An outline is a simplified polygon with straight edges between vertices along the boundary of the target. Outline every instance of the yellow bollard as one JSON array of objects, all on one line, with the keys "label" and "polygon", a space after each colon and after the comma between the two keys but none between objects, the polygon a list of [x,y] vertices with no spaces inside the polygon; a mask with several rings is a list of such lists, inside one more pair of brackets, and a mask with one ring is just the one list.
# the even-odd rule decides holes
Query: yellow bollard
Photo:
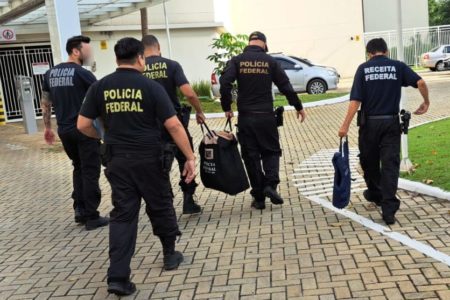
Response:
[{"label": "yellow bollard", "polygon": [[2,98],[0,98],[0,126],[6,124],[6,119],[4,107]]}]

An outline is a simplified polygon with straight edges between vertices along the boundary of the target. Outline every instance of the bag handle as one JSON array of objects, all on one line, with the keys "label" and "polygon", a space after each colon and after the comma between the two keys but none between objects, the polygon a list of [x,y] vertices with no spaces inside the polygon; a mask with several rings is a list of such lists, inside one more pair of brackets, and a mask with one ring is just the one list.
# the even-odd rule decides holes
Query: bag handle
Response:
[{"label": "bag handle", "polygon": [[231,118],[228,118],[225,125],[224,131],[228,130],[227,129],[228,126],[229,128],[229,132],[233,132]]},{"label": "bag handle", "polygon": [[348,136],[344,136],[346,137],[341,137],[340,140],[340,144],[339,148],[342,155],[343,157],[344,155],[344,147],[343,149],[344,145],[343,140],[344,138],[346,143],[347,142],[348,144]]},{"label": "bag handle", "polygon": [[211,132],[211,131],[207,125],[206,122],[204,122],[200,124],[202,133],[203,133],[204,136],[205,134],[205,128],[207,132],[207,134],[211,139],[213,136],[213,132]]}]

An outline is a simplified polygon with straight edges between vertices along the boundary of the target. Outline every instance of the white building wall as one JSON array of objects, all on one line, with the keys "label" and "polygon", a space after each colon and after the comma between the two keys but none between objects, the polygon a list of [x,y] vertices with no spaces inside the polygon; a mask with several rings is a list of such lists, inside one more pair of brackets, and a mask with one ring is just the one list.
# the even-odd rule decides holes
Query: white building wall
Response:
[{"label": "white building wall", "polygon": [[[357,66],[365,60],[364,45],[362,40],[363,26],[362,1],[358,0],[281,0],[277,1],[267,0],[229,0],[231,7],[231,25],[229,29],[234,33],[242,33],[249,34],[255,30],[263,31],[267,36],[270,52],[281,52],[307,58],[317,64],[335,67],[344,76],[353,76]],[[356,42],[356,36],[361,38]]]},{"label": "white building wall", "polygon": [[[202,80],[210,80],[210,76],[213,69],[214,65],[205,58],[211,53],[210,47],[211,41],[216,34],[215,28],[207,28],[205,29],[190,29],[174,30],[171,32],[172,42],[172,59],[177,60],[183,67],[187,77],[192,82]],[[109,36],[96,32],[84,32],[92,38],[92,44],[94,52],[97,70],[94,74],[99,78],[114,71],[116,67],[114,51],[113,50],[115,43],[121,38],[126,36],[133,37],[140,39],[141,35],[140,31],[118,31]],[[168,45],[165,31],[161,30],[150,31],[159,39],[163,56],[168,57]],[[103,40],[107,40],[108,50],[101,50],[100,43]]]},{"label": "white building wall", "polygon": [[[397,26],[397,0],[364,0],[364,14],[365,32],[395,30]],[[402,22],[404,28],[425,27],[429,27],[429,19],[428,0],[402,0]]]}]

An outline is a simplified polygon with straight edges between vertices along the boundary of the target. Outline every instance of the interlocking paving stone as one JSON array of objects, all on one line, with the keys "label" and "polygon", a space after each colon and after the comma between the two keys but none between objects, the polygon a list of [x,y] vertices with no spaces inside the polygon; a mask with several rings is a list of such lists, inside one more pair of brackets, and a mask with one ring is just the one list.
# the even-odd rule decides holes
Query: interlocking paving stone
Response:
[{"label": "interlocking paving stone", "polygon": [[[174,202],[183,234],[176,247],[184,253],[186,260],[177,271],[162,271],[162,255],[159,241],[153,236],[148,218],[141,209],[136,254],[132,263],[132,279],[137,283],[138,293],[122,299],[387,299],[450,299],[450,267],[349,220],[309,201],[298,190],[292,175],[301,162],[322,149],[336,149],[338,141],[336,133],[345,114],[347,103],[309,109],[307,122],[300,125],[292,112],[286,113],[285,126],[279,130],[283,149],[280,190],[287,203],[281,207],[269,205],[264,213],[250,209],[250,196],[248,192],[232,197],[198,186],[197,200],[204,208],[203,214],[194,216],[181,216],[182,195],[177,185],[178,172],[174,169],[172,178],[175,195]],[[50,148],[43,144],[41,135],[25,136],[19,122],[0,127],[0,208],[2,215],[0,223],[0,299],[119,299],[106,291],[106,271],[108,267],[108,228],[88,232],[73,222],[71,191],[71,166],[59,144]],[[398,191],[403,203],[396,224],[392,229],[429,245],[450,255],[450,202],[404,191]],[[432,79],[430,83],[432,106],[428,115],[413,118],[414,124],[450,115],[450,87],[448,75],[442,75],[443,79]],[[381,224],[380,211],[363,200],[361,192],[352,195],[352,211]],[[110,187],[102,174],[101,181],[103,199],[100,209],[103,215],[111,210]],[[420,101],[417,91],[408,90],[408,108],[414,109]],[[191,127],[197,145],[201,138],[201,130],[193,123]],[[350,143],[352,147],[357,147],[356,127],[351,127]],[[225,122],[222,118],[208,122],[212,128],[221,128]]]}]

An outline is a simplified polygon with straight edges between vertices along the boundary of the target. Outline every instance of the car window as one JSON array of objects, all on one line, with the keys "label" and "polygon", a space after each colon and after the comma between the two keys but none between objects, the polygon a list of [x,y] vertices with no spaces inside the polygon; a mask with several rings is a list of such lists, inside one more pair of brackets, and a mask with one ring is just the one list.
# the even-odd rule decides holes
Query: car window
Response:
[{"label": "car window", "polygon": [[309,61],[310,60],[300,58],[295,56],[289,56],[294,59],[295,59],[295,60],[300,62],[303,67],[305,66],[305,65],[310,67],[314,65],[314,64]]},{"label": "car window", "polygon": [[438,46],[434,48],[429,51],[430,52],[435,52],[441,47],[439,46]]},{"label": "car window", "polygon": [[284,59],[276,58],[277,62],[280,64],[281,68],[285,70],[289,69],[293,69],[295,65],[295,64],[291,62]]},{"label": "car window", "polygon": [[450,53],[450,46],[448,46],[444,48],[444,53]]}]

